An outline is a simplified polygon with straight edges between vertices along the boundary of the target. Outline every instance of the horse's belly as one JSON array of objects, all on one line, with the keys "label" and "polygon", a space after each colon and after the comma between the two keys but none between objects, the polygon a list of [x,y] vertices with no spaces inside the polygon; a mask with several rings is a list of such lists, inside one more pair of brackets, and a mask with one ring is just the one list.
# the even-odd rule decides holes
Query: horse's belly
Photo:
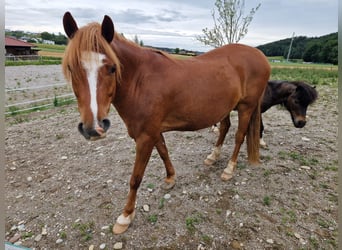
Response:
[{"label": "horse's belly", "polygon": [[175,130],[184,131],[193,131],[209,127],[219,122],[225,118],[231,111],[234,107],[229,105],[222,107],[215,107],[215,105],[211,105],[213,106],[207,108],[203,107],[202,109],[195,109],[190,111],[184,112],[180,112],[169,115],[162,123],[162,130],[165,131]]}]

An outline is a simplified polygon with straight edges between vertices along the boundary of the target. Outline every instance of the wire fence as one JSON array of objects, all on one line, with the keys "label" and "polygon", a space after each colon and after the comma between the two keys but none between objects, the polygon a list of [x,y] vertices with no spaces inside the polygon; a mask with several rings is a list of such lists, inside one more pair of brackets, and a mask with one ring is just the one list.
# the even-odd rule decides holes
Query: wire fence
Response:
[{"label": "wire fence", "polygon": [[[44,109],[49,107],[65,105],[66,104],[73,103],[75,100],[74,94],[67,88],[68,84],[64,83],[53,83],[55,84],[50,84],[20,88],[6,88],[5,90],[7,97],[7,102],[5,106],[5,115],[10,115],[22,113],[31,111]],[[14,99],[13,95],[18,93],[22,93],[21,97],[18,98],[22,101],[12,103],[14,102],[10,103],[10,100]],[[38,91],[42,91],[43,89],[45,94],[48,93],[44,98],[34,98],[35,96],[39,96]],[[56,89],[62,89],[58,92],[63,92],[56,94]],[[33,94],[31,96],[27,95],[27,92],[31,92]]]}]

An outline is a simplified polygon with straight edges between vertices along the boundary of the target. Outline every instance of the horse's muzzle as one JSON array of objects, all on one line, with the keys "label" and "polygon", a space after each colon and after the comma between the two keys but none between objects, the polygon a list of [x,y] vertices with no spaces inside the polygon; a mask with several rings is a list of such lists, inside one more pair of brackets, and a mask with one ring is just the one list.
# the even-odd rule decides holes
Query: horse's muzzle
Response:
[{"label": "horse's muzzle", "polygon": [[299,120],[294,122],[294,126],[297,128],[302,128],[306,125],[306,121],[304,120]]},{"label": "horse's muzzle", "polygon": [[103,119],[102,121],[98,123],[98,124],[95,128],[91,127],[92,128],[86,128],[82,122],[79,123],[78,128],[79,132],[88,140],[95,140],[103,138],[107,137],[106,136],[106,132],[110,126],[110,121],[107,119]]}]

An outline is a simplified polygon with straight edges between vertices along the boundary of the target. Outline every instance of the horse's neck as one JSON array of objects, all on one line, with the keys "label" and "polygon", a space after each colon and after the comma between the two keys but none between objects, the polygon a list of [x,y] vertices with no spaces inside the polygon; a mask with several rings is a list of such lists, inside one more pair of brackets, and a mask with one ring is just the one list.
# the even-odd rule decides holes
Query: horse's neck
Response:
[{"label": "horse's neck", "polygon": [[122,71],[124,72],[130,70],[135,70],[136,66],[137,68],[141,62],[142,61],[138,58],[142,58],[141,54],[142,54],[144,49],[131,43],[131,42],[125,40],[121,38],[122,39],[115,40],[113,44],[113,48],[120,62],[123,67]]}]

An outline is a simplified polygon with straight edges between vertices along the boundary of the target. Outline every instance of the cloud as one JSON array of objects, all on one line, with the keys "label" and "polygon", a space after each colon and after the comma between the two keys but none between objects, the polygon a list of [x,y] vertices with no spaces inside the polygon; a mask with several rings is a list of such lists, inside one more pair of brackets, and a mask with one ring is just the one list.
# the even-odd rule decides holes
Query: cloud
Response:
[{"label": "cloud", "polygon": [[[171,47],[178,43],[178,47],[182,48],[186,45],[190,47],[198,45],[194,37],[202,33],[202,29],[206,27],[211,28],[214,24],[210,13],[214,7],[214,1],[202,0],[165,0],[161,1],[151,0],[124,0],[103,0],[98,2],[91,0],[61,0],[57,1],[43,0],[6,0],[5,5],[5,27],[11,29],[18,29],[26,31],[39,32],[45,31],[57,33],[64,33],[62,25],[62,17],[65,11],[70,11],[75,18],[79,27],[91,22],[101,22],[104,15],[108,15],[113,19],[115,27],[118,31],[128,35],[138,35],[140,39],[147,39],[150,45],[169,43]],[[246,6],[245,15],[261,1],[261,7],[256,13],[246,36],[241,42],[255,46],[267,42],[290,37],[294,31],[296,35],[313,36],[322,35],[337,31],[337,1],[315,0],[298,0],[294,1],[284,0],[252,0],[245,2]]]}]

